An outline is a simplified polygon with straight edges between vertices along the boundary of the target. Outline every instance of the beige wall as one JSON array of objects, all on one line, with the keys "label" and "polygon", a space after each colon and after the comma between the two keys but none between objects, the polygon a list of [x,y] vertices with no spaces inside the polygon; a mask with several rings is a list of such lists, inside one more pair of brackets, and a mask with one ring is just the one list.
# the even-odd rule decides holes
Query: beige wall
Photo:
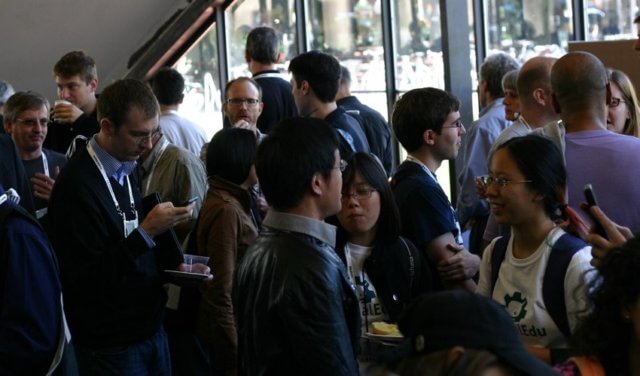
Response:
[{"label": "beige wall", "polygon": [[58,0],[51,1],[37,0],[0,0],[0,78],[9,81],[16,90],[32,90],[40,92],[52,100],[57,96],[51,72],[53,65],[66,52],[79,49],[84,50],[96,59],[100,78],[100,89],[110,82],[126,74],[126,65],[130,55],[146,41],[166,19],[178,9],[187,5],[186,0]]},{"label": "beige wall", "polygon": [[634,51],[633,47],[635,43],[635,39],[633,40],[592,41],[588,42],[569,42],[569,51],[585,51],[590,52],[597,56],[607,67],[617,69],[626,73],[630,78],[634,85],[637,93],[640,89],[640,52]]}]

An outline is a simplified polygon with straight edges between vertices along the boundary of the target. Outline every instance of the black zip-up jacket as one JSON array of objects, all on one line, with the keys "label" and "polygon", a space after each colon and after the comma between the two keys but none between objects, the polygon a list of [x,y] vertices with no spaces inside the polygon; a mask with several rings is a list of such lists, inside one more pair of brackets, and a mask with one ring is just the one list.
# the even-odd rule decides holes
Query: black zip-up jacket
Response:
[{"label": "black zip-up jacket", "polygon": [[357,355],[360,335],[360,324],[357,300],[346,271],[331,245],[305,234],[275,229],[267,225],[265,220],[262,233],[248,251],[238,268],[234,290],[234,305],[237,316],[239,373],[243,375],[345,375],[353,376],[358,375]]}]

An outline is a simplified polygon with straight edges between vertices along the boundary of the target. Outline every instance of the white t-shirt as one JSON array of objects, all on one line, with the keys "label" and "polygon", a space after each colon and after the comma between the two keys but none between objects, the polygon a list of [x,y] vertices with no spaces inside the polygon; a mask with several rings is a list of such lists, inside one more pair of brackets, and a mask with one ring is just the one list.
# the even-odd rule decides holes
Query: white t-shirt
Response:
[{"label": "white t-shirt", "polygon": [[[491,298],[504,306],[513,319],[515,325],[523,340],[526,344],[549,348],[560,348],[567,347],[567,341],[550,316],[543,300],[542,291],[543,279],[552,246],[565,232],[559,228],[555,228],[550,231],[545,240],[532,255],[524,259],[516,259],[513,255],[513,236],[509,241],[506,251],[505,258],[500,268],[498,278]],[[564,280],[565,302],[569,324],[573,332],[579,317],[585,314],[586,302],[586,286],[590,273],[591,247],[587,246],[574,254],[568,266]],[[478,284],[477,293],[489,297],[491,290],[491,256],[497,239],[493,240],[484,252],[480,268],[480,279]]]},{"label": "white t-shirt", "polygon": [[366,274],[363,269],[364,261],[368,258],[372,251],[373,247],[367,247],[349,243],[345,244],[345,252],[348,272],[351,279],[355,286],[356,293],[358,297],[361,317],[362,319],[362,333],[371,332],[370,325],[373,322],[388,320],[388,315],[383,309],[382,304],[373,285]]}]

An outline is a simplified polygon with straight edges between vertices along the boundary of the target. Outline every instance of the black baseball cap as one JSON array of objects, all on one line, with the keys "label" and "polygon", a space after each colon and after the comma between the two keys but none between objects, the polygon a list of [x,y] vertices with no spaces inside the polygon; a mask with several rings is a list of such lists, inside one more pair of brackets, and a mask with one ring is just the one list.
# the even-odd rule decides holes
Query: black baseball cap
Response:
[{"label": "black baseball cap", "polygon": [[506,364],[528,375],[537,376],[558,375],[550,366],[530,354],[525,348],[511,318],[502,306],[490,299],[470,292],[457,290],[427,294],[419,297],[408,307],[399,320],[399,329],[410,342],[411,354],[424,354],[459,346],[469,349],[484,350],[490,351]]}]

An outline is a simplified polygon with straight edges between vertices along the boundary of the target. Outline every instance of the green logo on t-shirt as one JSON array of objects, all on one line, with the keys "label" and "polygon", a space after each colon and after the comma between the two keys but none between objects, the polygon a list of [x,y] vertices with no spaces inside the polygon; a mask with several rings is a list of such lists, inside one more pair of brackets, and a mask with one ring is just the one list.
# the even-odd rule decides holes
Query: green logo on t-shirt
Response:
[{"label": "green logo on t-shirt", "polygon": [[527,311],[526,307],[528,303],[526,298],[522,297],[521,292],[516,292],[511,296],[507,293],[504,298],[505,303],[504,307],[514,320],[517,323],[525,317]]}]

